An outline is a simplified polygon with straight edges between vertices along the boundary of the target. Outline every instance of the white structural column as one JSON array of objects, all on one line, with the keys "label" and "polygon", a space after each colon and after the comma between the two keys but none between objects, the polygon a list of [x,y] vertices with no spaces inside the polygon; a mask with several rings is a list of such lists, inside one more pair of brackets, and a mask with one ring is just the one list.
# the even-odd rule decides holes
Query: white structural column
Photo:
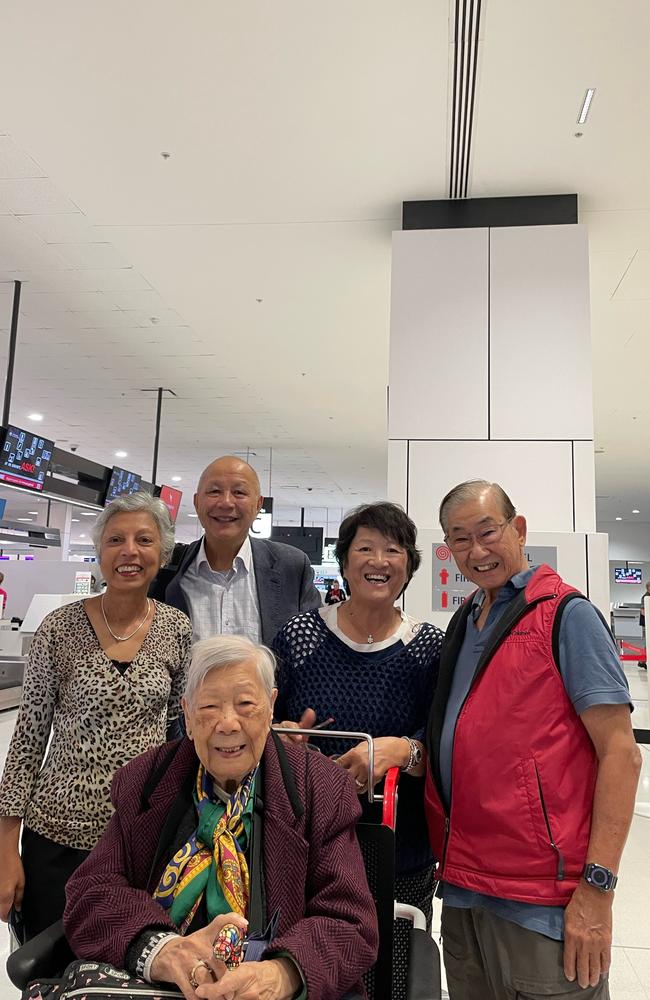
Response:
[{"label": "white structural column", "polygon": [[[607,610],[606,536],[595,537],[595,497],[587,233],[582,225],[561,225],[415,230],[393,234],[389,392],[389,497],[403,504],[418,526],[437,538],[439,501],[452,486],[467,479],[482,478],[500,482],[526,517],[532,533],[581,533],[584,562],[580,573],[572,560],[576,584],[588,590],[602,607]],[[417,608],[407,608],[423,615],[427,599],[421,583]],[[558,569],[563,573],[560,543]]]}]

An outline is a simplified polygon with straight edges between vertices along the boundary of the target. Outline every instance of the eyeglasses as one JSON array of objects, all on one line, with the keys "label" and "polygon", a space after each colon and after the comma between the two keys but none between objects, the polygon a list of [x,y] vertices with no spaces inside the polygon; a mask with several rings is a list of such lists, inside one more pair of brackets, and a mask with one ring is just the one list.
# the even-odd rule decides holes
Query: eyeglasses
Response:
[{"label": "eyeglasses", "polygon": [[463,553],[471,550],[476,541],[481,547],[490,547],[498,543],[501,539],[506,528],[511,522],[515,515],[498,524],[491,524],[485,525],[478,531],[474,533],[468,532],[451,537],[445,534],[444,540],[453,552]]}]

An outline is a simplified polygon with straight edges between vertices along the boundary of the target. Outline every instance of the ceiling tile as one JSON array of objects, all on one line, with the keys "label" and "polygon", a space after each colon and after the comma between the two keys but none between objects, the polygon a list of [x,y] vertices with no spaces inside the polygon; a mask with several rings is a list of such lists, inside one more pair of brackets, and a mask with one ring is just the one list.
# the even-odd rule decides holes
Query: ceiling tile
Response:
[{"label": "ceiling tile", "polygon": [[102,242],[97,236],[93,226],[89,224],[88,219],[81,211],[72,213],[47,215],[29,215],[21,217],[30,230],[40,237],[44,242],[56,244],[63,243],[71,243]]},{"label": "ceiling tile", "polygon": [[45,173],[32,158],[22,151],[9,135],[0,135],[0,179],[44,177]]},{"label": "ceiling tile", "polygon": [[0,206],[7,212],[17,215],[41,215],[47,213],[75,213],[79,208],[68,198],[59,191],[49,178],[45,177],[38,178],[0,179]]},{"label": "ceiling tile", "polygon": [[78,268],[129,268],[129,263],[110,243],[65,243],[57,246],[57,250],[60,255],[70,266]]}]

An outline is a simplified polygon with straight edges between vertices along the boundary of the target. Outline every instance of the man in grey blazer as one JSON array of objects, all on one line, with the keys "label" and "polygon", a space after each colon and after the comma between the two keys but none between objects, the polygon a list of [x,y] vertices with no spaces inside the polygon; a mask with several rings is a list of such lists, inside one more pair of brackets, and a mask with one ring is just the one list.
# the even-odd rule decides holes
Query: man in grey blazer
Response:
[{"label": "man in grey blazer", "polygon": [[194,497],[194,506],[204,531],[203,537],[190,545],[177,545],[169,565],[161,569],[150,590],[150,596],[178,608],[188,614],[192,622],[195,641],[217,633],[245,634],[253,641],[269,645],[277,632],[292,616],[302,611],[313,610],[321,605],[321,597],[314,584],[313,571],[306,555],[290,545],[249,537],[249,530],[263,503],[257,472],[247,463],[230,455],[215,459],[202,473]]}]

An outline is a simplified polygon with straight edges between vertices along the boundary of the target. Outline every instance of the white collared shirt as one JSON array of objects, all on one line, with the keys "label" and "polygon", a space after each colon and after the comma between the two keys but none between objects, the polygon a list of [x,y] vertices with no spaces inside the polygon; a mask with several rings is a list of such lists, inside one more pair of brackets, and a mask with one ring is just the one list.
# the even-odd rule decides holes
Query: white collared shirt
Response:
[{"label": "white collared shirt", "polygon": [[179,582],[186,599],[192,624],[194,641],[223,633],[245,635],[258,644],[261,640],[261,623],[250,540],[247,536],[233,562],[233,568],[226,572],[212,570],[206,555],[204,537],[194,560]]}]

